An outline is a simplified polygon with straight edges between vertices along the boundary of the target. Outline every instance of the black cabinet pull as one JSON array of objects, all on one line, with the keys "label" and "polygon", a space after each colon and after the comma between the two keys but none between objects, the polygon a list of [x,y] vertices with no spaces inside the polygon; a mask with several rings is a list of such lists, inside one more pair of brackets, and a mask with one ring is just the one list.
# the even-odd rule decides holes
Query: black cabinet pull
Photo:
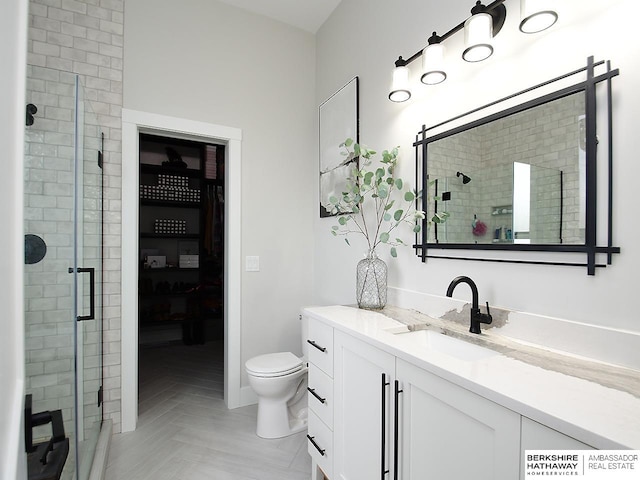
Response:
[{"label": "black cabinet pull", "polygon": [[399,386],[399,381],[395,379],[395,394],[394,417],[394,480],[398,480],[398,467],[399,445],[399,396],[403,391]]},{"label": "black cabinet pull", "polygon": [[313,437],[308,434],[307,433],[307,437],[308,439],[321,455],[321,456],[325,456],[325,449],[321,449],[314,439],[316,437]]},{"label": "black cabinet pull", "polygon": [[309,387],[306,389],[319,401],[323,404],[327,403],[326,402],[326,398],[323,398],[318,395],[315,391],[316,390]]},{"label": "black cabinet pull", "polygon": [[381,420],[382,425],[381,430],[381,480],[384,480],[386,475],[390,472],[386,467],[386,397],[386,388],[389,384],[386,379],[386,374],[382,372],[381,379],[381,405],[382,409]]},{"label": "black cabinet pull", "polygon": [[307,340],[307,344],[308,343],[317,349],[324,353],[325,351],[326,353],[326,348],[324,347],[322,347],[315,343],[315,341],[311,340]]}]

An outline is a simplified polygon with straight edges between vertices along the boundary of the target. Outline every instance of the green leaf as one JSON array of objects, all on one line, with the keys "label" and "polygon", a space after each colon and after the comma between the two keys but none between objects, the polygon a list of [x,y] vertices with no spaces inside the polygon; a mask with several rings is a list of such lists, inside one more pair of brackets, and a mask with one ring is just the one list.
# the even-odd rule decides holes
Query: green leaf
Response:
[{"label": "green leaf", "polygon": [[432,217],[432,222],[437,224],[441,223],[440,217],[437,214]]},{"label": "green leaf", "polygon": [[360,156],[361,152],[361,149],[359,145],[358,144],[354,144],[354,155],[356,156]]},{"label": "green leaf", "polygon": [[392,186],[393,184],[394,186],[394,179],[392,177],[388,177],[386,181],[388,185]]},{"label": "green leaf", "polygon": [[421,230],[421,226],[419,224],[415,224],[417,225],[414,225],[413,230],[414,233],[419,233]]},{"label": "green leaf", "polygon": [[332,230],[336,231],[339,230],[339,227],[334,225],[333,227],[332,225]]},{"label": "green leaf", "polygon": [[358,214],[360,213],[360,209],[357,204],[352,207],[352,211],[354,214]]},{"label": "green leaf", "polygon": [[414,193],[410,192],[406,192],[404,196],[405,201],[410,202],[415,200],[415,196]]},{"label": "green leaf", "polygon": [[383,243],[387,243],[389,239],[389,233],[385,232],[384,232],[380,234],[380,241]]},{"label": "green leaf", "polygon": [[385,207],[384,211],[390,210],[393,206],[395,202],[395,200],[391,200]]},{"label": "green leaf", "polygon": [[380,184],[378,188],[378,193],[379,197],[383,199],[387,198],[389,193],[389,189],[387,185],[385,184]]},{"label": "green leaf", "polygon": [[385,174],[385,170],[382,168],[378,168],[376,171],[376,177],[377,179],[381,179]]},{"label": "green leaf", "polygon": [[335,204],[339,203],[339,202],[338,198],[334,196],[330,196],[329,201],[330,204]]},{"label": "green leaf", "polygon": [[350,242],[349,242],[348,238],[344,237],[346,238],[344,239],[346,243],[350,246]]},{"label": "green leaf", "polygon": [[336,231],[331,231],[331,232],[334,236],[338,236],[337,235]]},{"label": "green leaf", "polygon": [[338,223],[343,226],[346,225],[347,221],[348,221],[348,217],[342,216],[338,218]]},{"label": "green leaf", "polygon": [[396,238],[396,242],[401,245],[404,245],[404,241],[403,243],[402,239],[398,238]]},{"label": "green leaf", "polygon": [[[403,186],[403,182],[402,179],[399,178],[395,180],[396,187],[398,190],[402,190]],[[406,194],[405,197],[406,199]]]},{"label": "green leaf", "polygon": [[374,173],[372,172],[367,172],[364,176],[364,183],[367,185],[371,185],[372,177],[373,179]]},{"label": "green leaf", "polygon": [[385,213],[383,217],[384,221],[390,221],[392,217],[391,216],[389,213]]},{"label": "green leaf", "polygon": [[391,247],[390,252],[391,256],[394,258],[398,257],[397,256],[397,252],[395,247]]},{"label": "green leaf", "polygon": [[344,146],[349,147],[354,143],[352,142],[354,142],[352,138],[347,138],[344,143]]},{"label": "green leaf", "polygon": [[400,209],[394,212],[394,218],[396,221],[400,221],[404,212],[402,211],[404,210]]}]

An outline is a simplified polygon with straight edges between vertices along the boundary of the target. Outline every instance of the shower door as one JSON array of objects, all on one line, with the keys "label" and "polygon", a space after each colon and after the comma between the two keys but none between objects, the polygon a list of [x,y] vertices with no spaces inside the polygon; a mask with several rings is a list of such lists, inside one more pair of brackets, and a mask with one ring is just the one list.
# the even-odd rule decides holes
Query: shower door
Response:
[{"label": "shower door", "polygon": [[[25,207],[25,393],[32,396],[33,412],[60,411],[63,419],[65,436],[69,438],[69,451],[64,464],[62,480],[84,480],[88,478],[102,419],[101,397],[102,373],[102,200],[103,196],[101,158],[102,136],[98,121],[77,74],[31,65],[27,65],[27,112],[25,139],[24,203]],[[32,431],[34,444],[48,442],[52,433],[51,425],[38,425]]]},{"label": "shower door", "polygon": [[103,167],[102,163],[103,137],[89,102],[85,98],[84,89],[76,76],[75,169],[74,208],[75,213],[74,232],[74,265],[70,270],[74,277],[75,309],[74,315],[76,387],[76,451],[77,479],[84,480],[89,477],[102,420],[102,325],[103,217]]}]

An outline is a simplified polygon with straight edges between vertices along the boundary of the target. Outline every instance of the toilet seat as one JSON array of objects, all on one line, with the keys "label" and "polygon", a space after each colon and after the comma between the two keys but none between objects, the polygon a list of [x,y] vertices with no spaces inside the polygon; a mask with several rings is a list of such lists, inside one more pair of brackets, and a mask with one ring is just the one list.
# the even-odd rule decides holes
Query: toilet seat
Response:
[{"label": "toilet seat", "polygon": [[303,367],[303,360],[290,352],[281,352],[262,355],[249,359],[245,365],[248,374],[258,377],[276,377],[288,375],[300,371]]}]

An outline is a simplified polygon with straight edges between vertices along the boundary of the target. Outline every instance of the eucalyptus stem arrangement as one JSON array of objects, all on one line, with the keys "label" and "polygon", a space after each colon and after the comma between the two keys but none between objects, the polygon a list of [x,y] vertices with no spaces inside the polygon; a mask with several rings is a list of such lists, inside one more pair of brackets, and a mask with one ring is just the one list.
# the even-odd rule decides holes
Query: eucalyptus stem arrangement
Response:
[{"label": "eucalyptus stem arrangement", "polygon": [[[348,234],[362,234],[366,239],[369,251],[373,252],[381,243],[390,246],[391,257],[397,257],[396,247],[406,243],[392,233],[401,225],[407,223],[415,234],[420,232],[422,221],[425,217],[425,212],[415,209],[415,203],[418,193],[414,190],[408,189],[402,179],[395,176],[399,152],[399,147],[383,151],[380,168],[372,168],[372,158],[377,152],[357,143],[350,138],[340,145],[347,163],[356,157],[360,157],[360,167],[354,169],[351,177],[347,178],[346,191],[339,198],[335,196],[330,197],[328,210],[333,214],[340,214],[337,225],[333,226],[331,231],[334,236],[345,236],[345,243],[349,244]],[[372,209],[372,214],[366,213],[367,208]]]}]

